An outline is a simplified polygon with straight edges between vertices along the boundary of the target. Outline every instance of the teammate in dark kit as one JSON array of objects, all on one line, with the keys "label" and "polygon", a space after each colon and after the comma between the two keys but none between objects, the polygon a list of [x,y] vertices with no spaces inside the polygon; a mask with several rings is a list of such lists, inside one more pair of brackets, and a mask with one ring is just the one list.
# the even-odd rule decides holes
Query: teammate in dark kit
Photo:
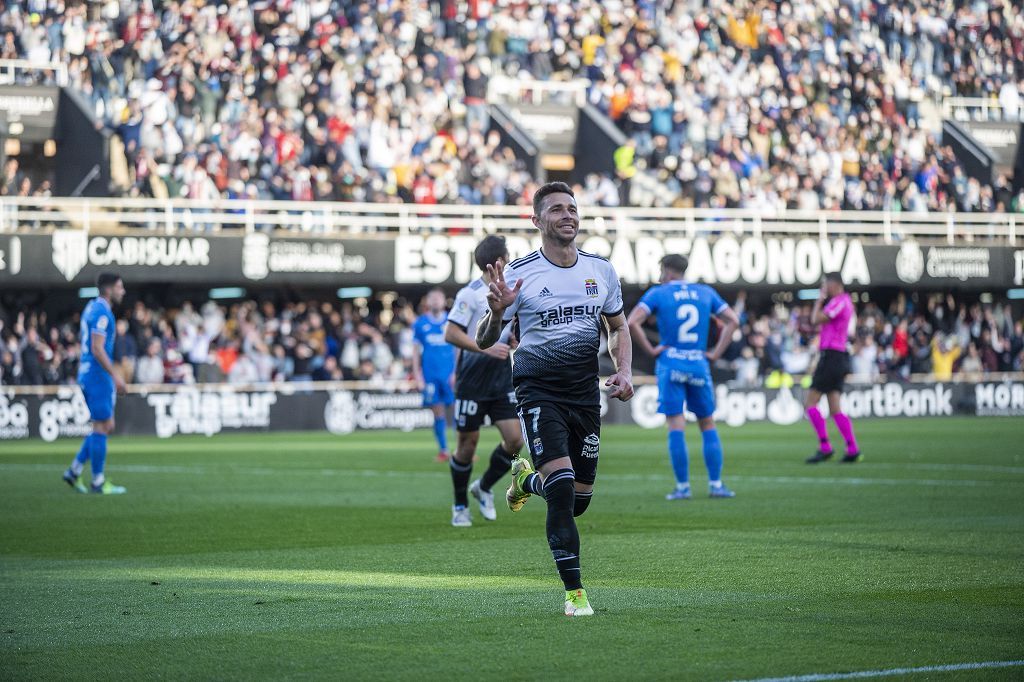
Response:
[{"label": "teammate in dark kit", "polygon": [[512,512],[521,509],[530,495],[543,495],[547,502],[546,537],[565,589],[565,615],[582,616],[594,614],[581,580],[579,535],[574,518],[584,513],[590,503],[596,478],[600,441],[600,393],[598,381],[598,358],[602,324],[608,331],[608,348],[617,372],[605,382],[611,397],[626,401],[633,396],[631,368],[632,350],[618,276],[608,260],[579,250],[575,244],[580,225],[577,205],[570,186],[560,182],[544,184],[534,195],[532,223],[541,231],[542,248],[501,268],[489,266],[488,312],[478,327],[476,341],[482,349],[496,344],[506,324],[517,322],[519,341],[513,360],[513,378],[524,435],[537,471],[525,459],[516,459],[512,465],[513,481],[505,496]]},{"label": "teammate in dark kit", "polygon": [[[488,309],[487,296],[491,279],[486,267],[509,260],[505,238],[491,235],[482,240],[475,250],[473,259],[484,274],[459,291],[449,315],[444,340],[460,350],[456,368],[455,415],[458,442],[450,463],[455,498],[452,515],[452,525],[458,527],[472,526],[467,492],[477,500],[481,514],[487,521],[497,519],[491,488],[510,469],[512,461],[524,444],[518,419],[510,356],[509,329],[504,332],[498,342],[485,350],[481,349],[469,334],[470,329],[474,335],[477,325]],[[468,485],[482,426],[487,418],[500,432],[501,440],[491,453],[488,469],[481,478]]]}]

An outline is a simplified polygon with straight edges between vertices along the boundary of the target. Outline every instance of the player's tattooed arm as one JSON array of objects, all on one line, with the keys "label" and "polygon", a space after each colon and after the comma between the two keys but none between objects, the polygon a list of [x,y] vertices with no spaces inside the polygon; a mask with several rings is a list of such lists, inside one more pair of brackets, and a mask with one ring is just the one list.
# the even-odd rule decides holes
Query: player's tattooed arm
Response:
[{"label": "player's tattooed arm", "polygon": [[501,334],[504,311],[514,303],[523,285],[523,279],[517,280],[513,286],[509,287],[504,276],[504,263],[499,259],[494,265],[487,265],[487,271],[490,282],[487,298],[489,310],[481,321],[476,334],[476,343],[482,349],[491,348],[498,340]]},{"label": "player's tattooed arm", "polygon": [[634,389],[632,383],[632,345],[628,326],[624,314],[620,314],[605,318],[608,334],[608,345],[611,358],[617,371],[604,383],[611,388],[609,396],[626,402],[634,395]]},{"label": "player's tattooed arm", "polygon": [[489,348],[495,344],[500,336],[501,326],[501,313],[496,314],[492,311],[488,311],[481,320],[476,333],[476,343],[479,348],[483,350]]},{"label": "player's tattooed arm", "polygon": [[631,311],[627,322],[632,339],[643,352],[653,357],[659,356],[664,349],[664,346],[660,344],[656,346],[652,345],[645,332],[643,326],[649,317],[649,314],[644,306],[638,306]]},{"label": "player's tattooed arm", "polygon": [[461,350],[465,350],[475,352],[482,352],[492,357],[503,360],[509,356],[510,349],[509,345],[505,343],[497,342],[490,347],[485,349],[478,346],[474,338],[470,337],[466,330],[453,322],[449,321],[446,327],[445,334],[445,341]]}]

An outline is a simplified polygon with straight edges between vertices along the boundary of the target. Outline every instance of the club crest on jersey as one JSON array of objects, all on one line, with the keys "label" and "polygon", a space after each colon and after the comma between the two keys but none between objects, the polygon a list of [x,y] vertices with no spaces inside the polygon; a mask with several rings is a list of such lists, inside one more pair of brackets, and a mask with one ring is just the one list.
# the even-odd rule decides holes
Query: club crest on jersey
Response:
[{"label": "club crest on jersey", "polygon": [[593,298],[597,297],[599,293],[598,285],[595,279],[589,278],[585,280],[585,288],[587,296]]}]

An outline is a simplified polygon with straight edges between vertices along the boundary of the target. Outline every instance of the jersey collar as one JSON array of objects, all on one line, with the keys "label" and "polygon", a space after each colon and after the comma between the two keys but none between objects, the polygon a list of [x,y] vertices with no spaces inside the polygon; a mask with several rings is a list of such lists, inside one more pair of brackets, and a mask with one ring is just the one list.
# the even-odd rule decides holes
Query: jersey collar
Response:
[{"label": "jersey collar", "polygon": [[552,265],[558,268],[563,269],[570,269],[574,268],[576,264],[578,264],[580,257],[579,249],[577,247],[577,255],[576,259],[572,265],[567,266],[563,266],[553,262],[547,256],[544,252],[542,248],[538,248],[538,251],[545,260]]}]

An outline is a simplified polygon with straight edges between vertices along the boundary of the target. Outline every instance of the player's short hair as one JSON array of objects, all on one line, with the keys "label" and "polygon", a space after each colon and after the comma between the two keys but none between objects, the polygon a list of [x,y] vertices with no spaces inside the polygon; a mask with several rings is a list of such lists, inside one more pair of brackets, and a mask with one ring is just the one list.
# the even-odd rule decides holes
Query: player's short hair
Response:
[{"label": "player's short hair", "polygon": [[101,292],[105,289],[115,285],[119,281],[121,281],[121,276],[115,273],[105,272],[98,275],[96,282],[97,289]]},{"label": "player's short hair", "polygon": [[555,181],[547,183],[541,186],[535,193],[533,197],[533,207],[534,215],[539,216],[543,199],[551,194],[560,193],[565,193],[576,199],[571,187],[567,183]]},{"label": "player's short hair", "polygon": [[660,261],[660,265],[666,269],[671,270],[680,274],[685,274],[688,267],[688,261],[687,257],[679,254],[667,254]]},{"label": "player's short hair", "polygon": [[480,242],[475,249],[474,254],[474,259],[476,264],[482,271],[486,270],[486,265],[492,265],[499,259],[508,256],[508,250],[505,237],[496,235],[489,235]]},{"label": "player's short hair", "polygon": [[844,282],[842,277],[839,272],[829,272],[824,274],[825,281],[830,282],[838,283],[840,286],[844,286]]},{"label": "player's short hair", "polygon": [[435,292],[439,293],[443,296],[446,296],[445,292],[443,288],[439,286],[431,287],[427,292],[425,296],[429,296],[431,294]]}]

